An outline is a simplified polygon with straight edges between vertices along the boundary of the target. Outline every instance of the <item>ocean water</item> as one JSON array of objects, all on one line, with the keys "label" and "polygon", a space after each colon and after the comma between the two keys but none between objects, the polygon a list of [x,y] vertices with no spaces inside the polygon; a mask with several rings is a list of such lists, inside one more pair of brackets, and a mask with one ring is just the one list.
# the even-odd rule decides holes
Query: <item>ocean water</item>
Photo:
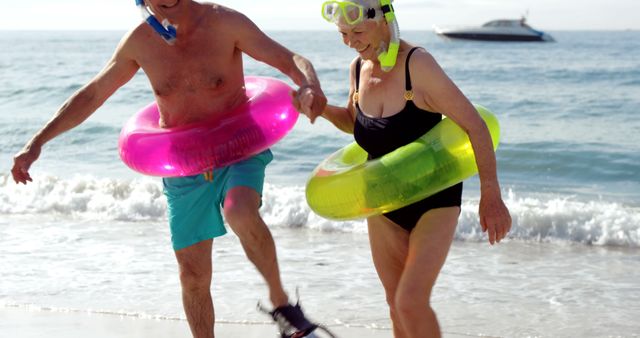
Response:
[{"label": "ocean water", "polygon": [[[503,136],[497,154],[502,191],[515,223],[508,240],[496,247],[489,247],[477,224],[478,178],[467,180],[456,240],[432,297],[445,332],[500,337],[632,337],[640,335],[640,199],[640,116],[640,32],[552,32],[558,42],[550,44],[458,42],[442,40],[429,31],[403,32],[403,38],[427,48],[470,99],[491,109],[500,119]],[[139,176],[120,162],[117,152],[117,135],[128,117],[154,98],[143,73],[139,74],[81,126],[49,143],[32,170],[33,184],[16,186],[9,175],[13,155],[51,116],[64,100],[98,72],[112,53],[123,32],[12,32],[0,35],[0,273],[0,305],[71,311],[103,312],[162,318],[183,318],[175,260],[170,247],[165,204],[159,179]],[[268,168],[262,214],[275,233],[285,285],[293,295],[299,287],[303,305],[314,319],[333,325],[350,325],[385,328],[389,326],[383,293],[371,264],[364,221],[333,222],[313,214],[304,201],[304,184],[310,172],[323,158],[353,139],[322,120],[313,125],[302,117],[293,131],[272,149],[276,158]],[[213,289],[218,320],[232,322],[262,322],[268,319],[254,309],[257,299],[266,300],[266,289],[254,268],[246,260],[236,237],[232,234],[215,241]],[[270,32],[271,37],[313,61],[331,104],[345,104],[348,91],[348,64],[354,56],[335,32]],[[271,68],[247,58],[244,71],[249,75],[274,76],[291,82]]]}]

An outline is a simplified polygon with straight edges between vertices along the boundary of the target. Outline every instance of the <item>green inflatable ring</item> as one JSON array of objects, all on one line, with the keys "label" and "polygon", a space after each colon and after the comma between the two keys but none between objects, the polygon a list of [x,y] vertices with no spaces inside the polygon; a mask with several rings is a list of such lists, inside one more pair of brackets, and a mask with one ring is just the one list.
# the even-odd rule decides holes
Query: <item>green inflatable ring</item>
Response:
[{"label": "green inflatable ring", "polygon": [[[335,152],[316,167],[306,185],[306,196],[308,204],[315,213],[328,219],[343,220],[362,218],[395,210],[418,201],[456,184],[476,174],[477,167],[473,150],[467,134],[450,119],[445,118],[419,139],[375,160],[367,161],[367,152],[354,142]],[[495,151],[499,142],[500,133],[498,120],[489,110],[479,105],[474,105],[489,128]]]}]

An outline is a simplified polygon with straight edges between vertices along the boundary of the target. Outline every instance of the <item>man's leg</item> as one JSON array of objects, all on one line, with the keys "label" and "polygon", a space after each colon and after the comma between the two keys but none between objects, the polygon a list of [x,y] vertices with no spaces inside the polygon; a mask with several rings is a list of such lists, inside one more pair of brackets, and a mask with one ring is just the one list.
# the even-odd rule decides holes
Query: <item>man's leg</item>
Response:
[{"label": "man's leg", "polygon": [[194,338],[214,338],[214,312],[210,289],[212,277],[212,246],[213,240],[209,239],[190,246],[186,248],[174,251],[179,265],[180,280],[182,288],[182,299],[185,312],[192,334]]},{"label": "man's leg", "polygon": [[237,235],[249,260],[254,264],[267,283],[269,290],[271,303],[277,308],[288,304],[288,297],[282,286],[274,241],[270,231],[262,219],[258,211],[261,203],[261,196],[254,190],[244,186],[238,186],[228,190],[224,203],[224,216],[229,226]]}]

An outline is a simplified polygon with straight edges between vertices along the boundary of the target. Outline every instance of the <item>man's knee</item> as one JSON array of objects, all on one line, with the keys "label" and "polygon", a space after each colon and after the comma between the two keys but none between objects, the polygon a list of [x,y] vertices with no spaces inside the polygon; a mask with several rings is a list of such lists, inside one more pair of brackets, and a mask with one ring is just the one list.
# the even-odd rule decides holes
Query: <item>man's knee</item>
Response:
[{"label": "man's knee", "polygon": [[259,206],[259,197],[256,192],[250,193],[245,191],[242,193],[236,193],[230,194],[225,198],[223,211],[225,219],[231,226],[242,226],[242,225],[254,223],[259,220],[259,214],[258,210]]},{"label": "man's knee", "polygon": [[179,271],[180,281],[183,289],[190,291],[200,290],[205,289],[209,289],[211,281],[211,269],[196,268],[192,265],[188,264],[180,264],[180,273]]},{"label": "man's knee", "polygon": [[183,289],[194,290],[205,288],[207,289],[210,287],[212,271],[211,260],[211,247],[209,242],[201,242],[199,243],[187,248],[176,252],[179,269],[179,276]]}]

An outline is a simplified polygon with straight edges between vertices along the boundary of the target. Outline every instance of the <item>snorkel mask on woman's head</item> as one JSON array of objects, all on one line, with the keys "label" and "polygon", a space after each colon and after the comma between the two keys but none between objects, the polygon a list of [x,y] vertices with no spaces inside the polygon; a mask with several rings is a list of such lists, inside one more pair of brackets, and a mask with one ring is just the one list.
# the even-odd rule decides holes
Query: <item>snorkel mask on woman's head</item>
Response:
[{"label": "snorkel mask on woman's head", "polygon": [[151,13],[145,4],[144,0],[136,0],[136,5],[140,10],[143,18],[168,44],[173,45],[175,42],[177,36],[177,32],[176,27],[171,24],[166,18],[160,23],[155,16],[151,14]]},{"label": "snorkel mask on woman's head", "polygon": [[[343,19],[348,25],[355,25],[365,20],[380,20],[383,16],[390,28],[391,36],[389,46],[386,51],[384,50],[380,51],[378,57],[382,70],[388,72],[395,66],[400,45],[399,30],[393,7],[391,4],[392,0],[356,0],[354,1],[326,1],[322,6],[322,15],[325,20],[337,24]],[[375,5],[370,4],[375,3]]]},{"label": "snorkel mask on woman's head", "polygon": [[326,1],[322,6],[322,15],[325,20],[338,24],[342,17],[346,23],[350,25],[355,25],[361,22],[365,19],[379,19],[383,16],[381,10],[377,10],[374,8],[365,8],[363,5],[349,1]]}]

